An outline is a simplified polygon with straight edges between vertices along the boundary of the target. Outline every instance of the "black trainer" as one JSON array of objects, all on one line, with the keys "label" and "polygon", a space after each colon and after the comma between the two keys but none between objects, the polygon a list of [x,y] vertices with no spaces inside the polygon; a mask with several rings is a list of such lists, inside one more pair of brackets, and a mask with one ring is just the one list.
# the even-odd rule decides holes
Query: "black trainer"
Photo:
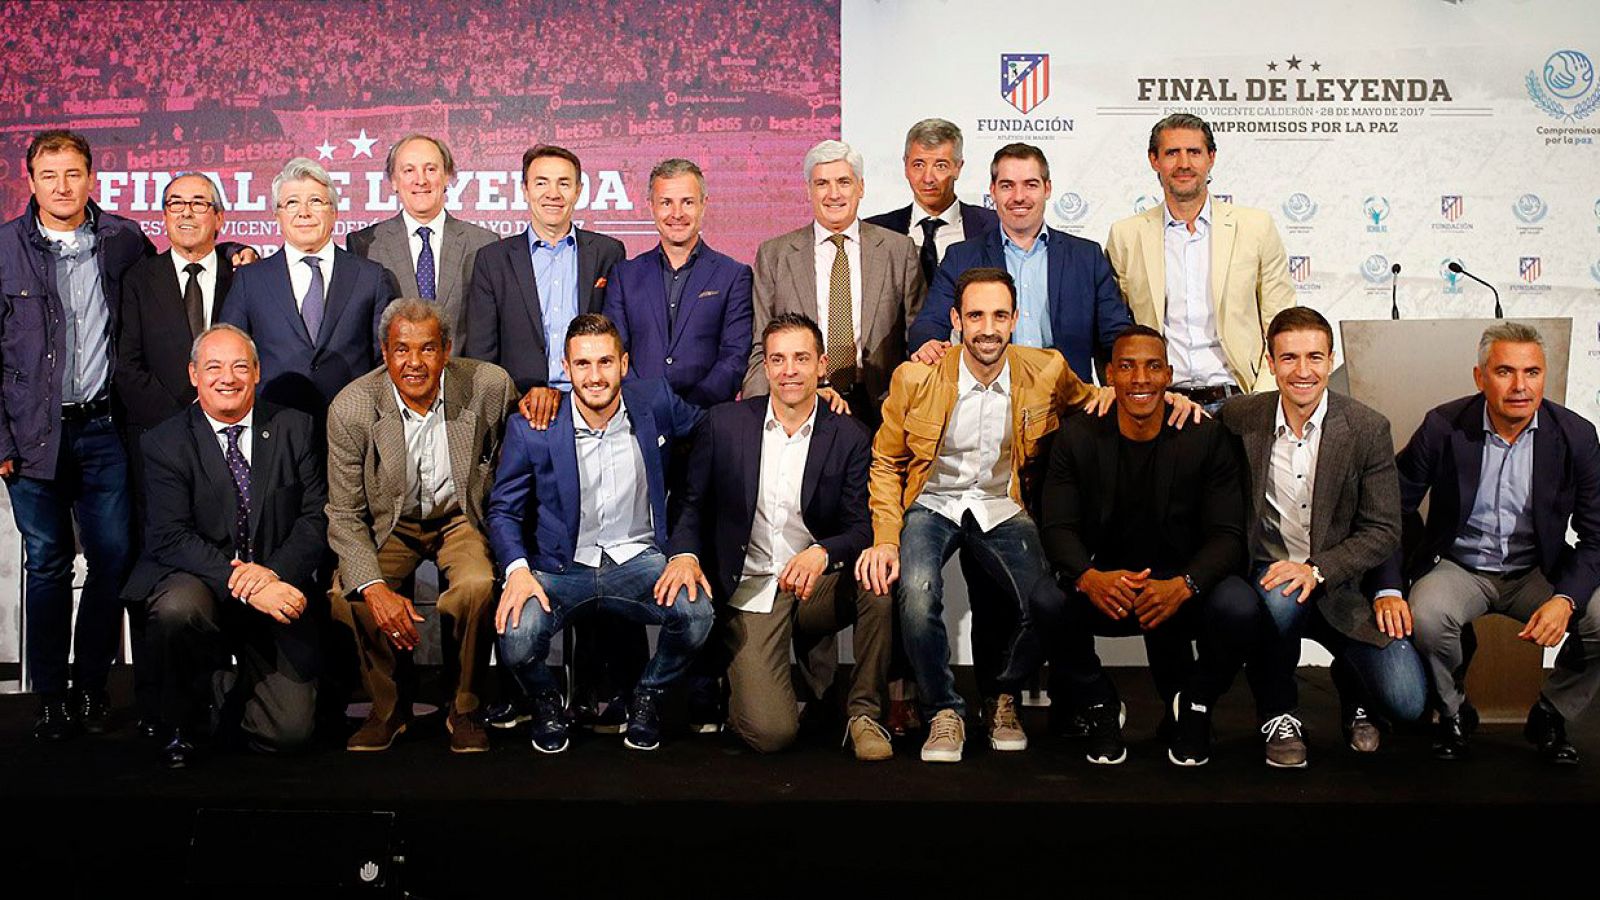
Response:
[{"label": "black trainer", "polygon": [[485,708],[482,722],[489,727],[504,730],[513,729],[533,719],[530,702],[520,697],[515,700],[493,704]]},{"label": "black trainer", "polygon": [[661,691],[640,687],[635,689],[628,707],[628,718],[624,741],[625,747],[636,750],[651,751],[657,749],[660,743],[660,722],[659,703]]},{"label": "black trainer", "polygon": [[567,749],[569,745],[567,716],[560,693],[552,688],[540,692],[534,696],[531,730],[531,745],[539,752],[549,754],[559,753]]},{"label": "black trainer", "polygon": [[1122,738],[1121,729],[1125,716],[1125,705],[1105,703],[1093,705],[1081,714],[1088,727],[1086,757],[1088,762],[1100,765],[1119,765],[1127,759],[1127,750]]},{"label": "black trainer", "polygon": [[81,690],[76,693],[76,715],[79,725],[85,733],[99,735],[110,731],[110,708],[109,699],[105,691],[101,690]]},{"label": "black trainer", "polygon": [[1205,765],[1209,760],[1209,752],[1211,740],[1211,712],[1209,706],[1187,701],[1180,692],[1173,698],[1171,736],[1168,751],[1169,760],[1175,765],[1189,767]]},{"label": "black trainer", "polygon": [[1563,716],[1542,696],[1530,710],[1524,729],[1524,735],[1537,749],[1544,761],[1557,765],[1577,765],[1580,761],[1579,753],[1567,738]]},{"label": "black trainer", "polygon": [[79,732],[79,726],[72,714],[73,710],[65,695],[45,695],[41,697],[38,716],[33,731],[33,736],[36,740],[57,741],[73,737]]}]

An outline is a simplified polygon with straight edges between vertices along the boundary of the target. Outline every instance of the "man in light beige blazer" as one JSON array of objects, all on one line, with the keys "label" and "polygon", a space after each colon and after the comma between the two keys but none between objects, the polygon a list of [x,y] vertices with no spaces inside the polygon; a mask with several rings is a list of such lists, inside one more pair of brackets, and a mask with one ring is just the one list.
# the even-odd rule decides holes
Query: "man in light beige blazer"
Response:
[{"label": "man in light beige blazer", "polygon": [[383,751],[407,728],[411,717],[412,653],[422,640],[415,623],[425,620],[399,590],[425,560],[436,562],[445,585],[437,604],[447,683],[455,690],[446,721],[452,752],[486,751],[488,738],[477,716],[478,689],[487,673],[495,574],[482,523],[506,418],[519,396],[509,375],[495,364],[450,356],[452,329],[440,305],[419,299],[400,299],[387,306],[380,324],[385,365],[359,378],[337,394],[328,413],[328,542],[338,558],[332,602],[335,617],[355,631],[363,680],[372,700],[372,713],[347,743],[348,750]]},{"label": "man in light beige blazer", "polygon": [[[841,397],[855,416],[875,429],[894,369],[908,357],[906,334],[925,297],[917,249],[909,237],[859,220],[857,211],[864,192],[862,155],[843,142],[828,140],[815,145],[806,155],[804,166],[814,217],[813,223],[762,243],[755,260],[752,334],[759,335],[773,317],[785,313],[802,313],[818,323],[824,334],[829,365],[820,394],[838,412]],[[754,344],[743,390],[745,397],[769,392],[759,343]],[[849,310],[849,317],[833,315],[833,310]]]},{"label": "man in light beige blazer", "polygon": [[1230,395],[1274,389],[1264,337],[1268,324],[1280,310],[1296,305],[1282,241],[1267,211],[1241,207],[1210,197],[1207,186],[1217,147],[1210,126],[1196,115],[1172,114],[1153,126],[1148,147],[1148,159],[1163,188],[1164,203],[1113,224],[1105,251],[1136,323],[1160,330],[1168,340],[1173,373],[1172,389],[1213,410]]}]

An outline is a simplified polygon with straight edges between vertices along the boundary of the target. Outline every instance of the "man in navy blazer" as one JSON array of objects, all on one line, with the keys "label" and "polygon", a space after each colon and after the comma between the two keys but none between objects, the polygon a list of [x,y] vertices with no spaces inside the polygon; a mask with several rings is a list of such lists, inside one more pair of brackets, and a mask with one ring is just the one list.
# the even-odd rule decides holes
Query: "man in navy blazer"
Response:
[{"label": "man in navy blazer", "polygon": [[750,267],[710,248],[700,236],[707,196],[702,171],[692,160],[673,158],[657,164],[650,174],[649,203],[661,241],[657,247],[617,265],[606,289],[604,313],[617,327],[630,360],[631,376],[666,379],[680,397],[704,409],[736,397],[746,371],[751,343],[752,275]]},{"label": "man in navy blazer", "polygon": [[924,283],[931,286],[940,261],[949,248],[962,241],[975,239],[998,225],[997,214],[991,209],[958,201],[954,187],[964,166],[963,152],[964,140],[959,127],[945,119],[931,118],[916,122],[906,136],[903,158],[906,179],[914,197],[913,204],[868,218],[866,222],[909,236],[918,248]]},{"label": "man in navy blazer", "polygon": [[768,753],[791,745],[798,731],[797,703],[790,672],[790,643],[798,639],[797,657],[806,659],[809,645],[854,624],[855,664],[850,692],[848,733],[858,758],[875,761],[893,756],[888,734],[879,721],[890,653],[893,598],[858,589],[845,569],[871,542],[867,481],[870,464],[870,436],[858,419],[834,414],[816,395],[826,363],[823,335],[814,321],[800,313],[774,316],[762,333],[766,373],[774,393],[714,407],[696,440],[672,533],[672,558],[656,588],[657,599],[702,589],[720,599],[731,691],[728,724],[754,749]]},{"label": "man in navy blazer", "polygon": [[687,438],[705,414],[677,397],[659,378],[623,381],[628,365],[616,328],[601,314],[583,314],[572,320],[563,346],[565,369],[574,386],[570,402],[561,403],[548,429],[532,429],[520,414],[511,416],[486,517],[491,546],[505,574],[505,586],[495,616],[500,658],[534,702],[533,747],[544,753],[561,752],[567,745],[564,705],[545,661],[551,640],[575,614],[591,609],[662,627],[657,648],[629,701],[625,746],[648,751],[659,746],[659,700],[663,690],[682,674],[709,633],[713,616],[710,605],[686,594],[654,602],[651,593],[666,564],[661,548],[667,546],[666,465],[677,441]]},{"label": "man in navy blazer", "polygon": [[[1591,599],[1600,585],[1600,446],[1593,423],[1544,397],[1545,356],[1541,334],[1530,326],[1508,321],[1489,327],[1481,337],[1474,379],[1480,392],[1430,410],[1397,459],[1403,513],[1414,526],[1424,496],[1432,497],[1420,548],[1405,556],[1397,552],[1375,575],[1379,596],[1400,596],[1406,574],[1414,579],[1404,617],[1432,674],[1440,718],[1433,751],[1442,760],[1467,756],[1471,717],[1464,717],[1462,628],[1481,615],[1495,611],[1527,623],[1517,637],[1548,649],[1570,634],[1527,720],[1525,735],[1552,764],[1577,764],[1579,755],[1566,736],[1565,721],[1584,712],[1600,685],[1600,606]],[[1566,541],[1568,522],[1579,538],[1576,548]]]},{"label": "man in navy blazer", "polygon": [[308,413],[320,424],[333,397],[354,379],[376,367],[382,359],[377,329],[383,310],[394,296],[383,267],[334,246],[331,238],[338,213],[338,195],[325,168],[304,157],[292,159],[272,181],[276,215],[285,239],[282,250],[268,258],[237,270],[224,304],[221,320],[251,335],[260,353],[261,399]]},{"label": "man in navy blazer", "polygon": [[524,396],[520,411],[540,429],[549,424],[570,385],[562,365],[564,340],[568,325],[577,315],[602,312],[611,269],[626,256],[622,243],[613,238],[573,226],[572,218],[582,181],[580,160],[569,149],[543,144],[525,151],[522,162],[524,195],[531,212],[529,230],[480,248],[468,293],[465,356],[492,362],[507,370]]},{"label": "man in navy blazer", "polygon": [[925,304],[911,327],[908,341],[914,359],[934,365],[950,345],[949,311],[954,304],[956,282],[965,270],[980,266],[1006,269],[1017,283],[1019,312],[1014,341],[1017,345],[1055,348],[1079,376],[1089,380],[1094,361],[1107,359],[1116,336],[1133,323],[1110,266],[1098,244],[1043,225],[1051,188],[1048,163],[1039,148],[1016,142],[997,150],[991,164],[991,192],[998,210],[1000,227],[949,248],[935,276]]}]

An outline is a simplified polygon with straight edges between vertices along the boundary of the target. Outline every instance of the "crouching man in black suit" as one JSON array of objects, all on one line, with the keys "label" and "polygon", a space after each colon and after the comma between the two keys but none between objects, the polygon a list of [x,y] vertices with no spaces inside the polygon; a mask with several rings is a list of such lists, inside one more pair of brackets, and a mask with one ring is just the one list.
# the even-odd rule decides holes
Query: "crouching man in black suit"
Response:
[{"label": "crouching man in black suit", "polygon": [[312,734],[317,682],[317,631],[306,598],[315,596],[316,568],[326,554],[326,490],[321,451],[313,442],[313,421],[303,413],[254,401],[261,371],[254,343],[238,327],[217,324],[195,340],[188,371],[199,400],[144,435],[141,442],[147,485],[145,548],[124,592],[124,600],[145,599],[149,607],[152,656],[161,675],[161,715],[170,735],[162,756],[167,767],[180,768],[192,762],[199,713],[230,653],[240,664],[234,691],[221,708],[224,728],[237,724],[250,748],[264,752],[290,751],[306,745]]}]

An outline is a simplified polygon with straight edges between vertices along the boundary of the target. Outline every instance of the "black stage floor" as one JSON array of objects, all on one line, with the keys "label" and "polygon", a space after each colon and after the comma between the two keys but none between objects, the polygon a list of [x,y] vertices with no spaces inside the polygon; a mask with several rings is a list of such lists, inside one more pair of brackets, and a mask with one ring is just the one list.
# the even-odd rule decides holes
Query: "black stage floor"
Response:
[{"label": "black stage floor", "polygon": [[[1044,736],[1044,710],[1024,710],[1033,746],[1025,753],[996,753],[969,739],[966,761],[956,767],[922,764],[908,738],[890,763],[857,764],[831,735],[816,735],[776,758],[756,756],[726,736],[676,736],[655,753],[626,751],[617,736],[576,736],[569,752],[547,757],[530,751],[522,732],[496,732],[490,753],[452,757],[435,715],[383,753],[351,754],[332,747],[291,759],[221,754],[183,772],[158,768],[156,746],[135,736],[130,723],[112,735],[43,746],[29,740],[34,698],[0,696],[0,857],[6,872],[50,875],[26,896],[95,895],[152,887],[173,896],[315,895],[272,885],[303,877],[319,857],[361,843],[358,826],[329,813],[197,823],[197,810],[389,811],[406,860],[397,881],[416,897],[479,896],[506,885],[524,896],[782,896],[873,892],[1033,897],[1105,886],[1120,896],[1221,891],[1243,896],[1411,896],[1410,885],[1461,885],[1469,897],[1486,892],[1488,872],[1519,877],[1587,869],[1600,787],[1600,729],[1591,719],[1572,730],[1586,763],[1574,770],[1541,765],[1514,726],[1484,726],[1468,762],[1432,761],[1425,732],[1389,734],[1379,754],[1361,757],[1343,747],[1326,670],[1302,669],[1302,706],[1312,744],[1311,767],[1300,771],[1269,770],[1243,684],[1219,705],[1213,762],[1197,770],[1173,767],[1153,735],[1160,711],[1144,669],[1115,673],[1129,706],[1130,761],[1115,768],[1088,765],[1072,741]],[[187,888],[189,877],[208,878],[189,856],[194,837],[237,887]]]}]

